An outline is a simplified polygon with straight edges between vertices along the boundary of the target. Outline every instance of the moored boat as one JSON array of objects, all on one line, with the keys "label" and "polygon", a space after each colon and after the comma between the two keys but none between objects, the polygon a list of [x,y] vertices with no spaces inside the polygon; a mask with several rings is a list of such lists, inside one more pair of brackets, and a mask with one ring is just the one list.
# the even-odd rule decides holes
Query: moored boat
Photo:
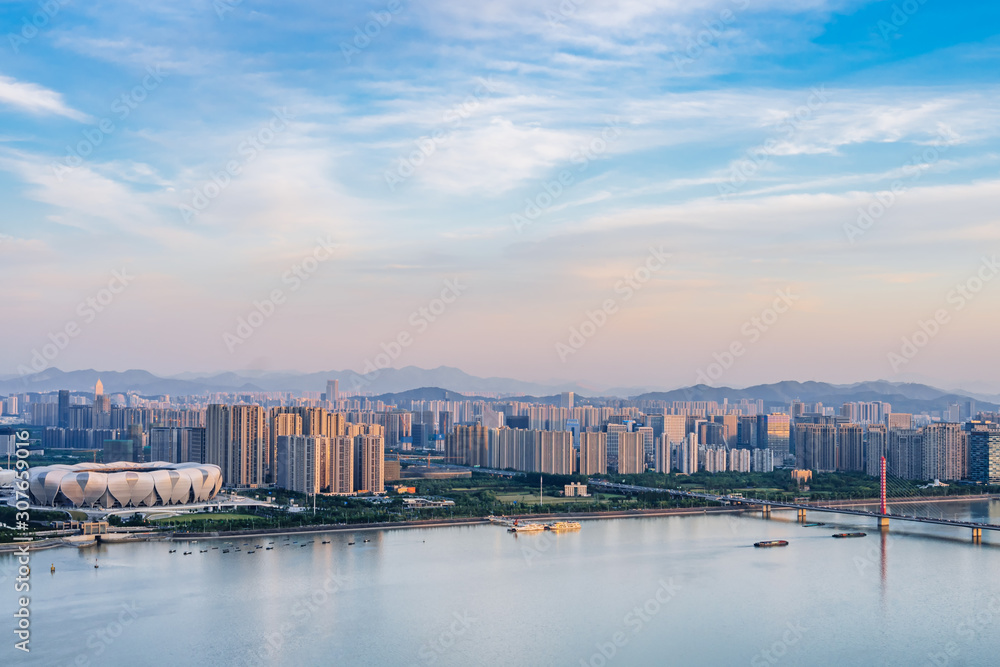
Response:
[{"label": "moored boat", "polygon": [[762,541],[754,543],[754,547],[783,547],[789,545],[788,541],[782,540],[770,540],[766,541]]},{"label": "moored boat", "polygon": [[581,523],[574,521],[560,521],[545,525],[545,529],[551,531],[562,531],[581,530]]},{"label": "moored boat", "polygon": [[863,532],[854,532],[852,533],[840,533],[832,535],[835,538],[854,538],[863,537],[867,534]]}]

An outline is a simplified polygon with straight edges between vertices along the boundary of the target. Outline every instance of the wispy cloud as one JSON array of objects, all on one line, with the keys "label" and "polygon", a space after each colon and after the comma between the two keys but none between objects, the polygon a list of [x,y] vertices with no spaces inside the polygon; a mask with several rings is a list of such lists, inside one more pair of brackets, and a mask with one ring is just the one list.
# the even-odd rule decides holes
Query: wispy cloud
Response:
[{"label": "wispy cloud", "polygon": [[90,120],[89,116],[68,106],[64,101],[61,94],[33,83],[22,82],[8,76],[0,75],[0,103],[35,115],[57,115],[81,122],[86,122]]}]

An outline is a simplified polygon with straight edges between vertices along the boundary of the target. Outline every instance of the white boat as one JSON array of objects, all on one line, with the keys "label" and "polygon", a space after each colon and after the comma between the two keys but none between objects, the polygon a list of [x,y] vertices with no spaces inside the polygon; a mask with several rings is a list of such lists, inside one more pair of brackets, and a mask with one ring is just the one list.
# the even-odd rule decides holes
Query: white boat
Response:
[{"label": "white boat", "polygon": [[574,521],[560,521],[545,525],[545,529],[551,531],[564,531],[581,530],[581,523]]},{"label": "white boat", "polygon": [[538,523],[526,523],[522,524],[516,519],[507,532],[537,532],[544,531],[546,528],[544,524]]}]

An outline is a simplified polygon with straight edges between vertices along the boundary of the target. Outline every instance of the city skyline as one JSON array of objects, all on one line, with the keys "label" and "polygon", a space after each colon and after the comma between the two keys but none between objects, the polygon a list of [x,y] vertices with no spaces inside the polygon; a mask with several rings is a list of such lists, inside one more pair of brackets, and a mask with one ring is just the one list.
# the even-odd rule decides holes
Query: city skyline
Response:
[{"label": "city skyline", "polygon": [[37,9],[11,5],[4,11],[10,52],[0,72],[0,110],[7,128],[0,146],[0,185],[8,213],[0,224],[0,269],[8,282],[0,373],[17,374],[47,345],[58,345],[48,367],[181,371],[364,369],[389,348],[392,366],[457,366],[474,375],[566,380],[608,386],[689,386],[735,347],[733,362],[711,384],[739,386],[790,379],[844,383],[873,378],[1000,392],[1000,384],[980,374],[998,301],[995,284],[997,116],[993,6],[944,6],[817,0],[795,6],[727,0],[691,7],[652,1],[611,8],[572,1],[544,6],[514,1],[475,11],[442,3],[303,4],[286,9],[222,0],[180,8],[132,7],[126,12],[61,5],[33,31],[23,27]]}]

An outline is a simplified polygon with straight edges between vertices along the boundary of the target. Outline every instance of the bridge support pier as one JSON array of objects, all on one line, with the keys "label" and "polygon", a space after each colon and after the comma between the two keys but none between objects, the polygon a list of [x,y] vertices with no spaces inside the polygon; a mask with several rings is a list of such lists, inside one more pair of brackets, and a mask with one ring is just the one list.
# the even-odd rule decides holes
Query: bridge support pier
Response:
[{"label": "bridge support pier", "polygon": [[803,508],[797,509],[797,519],[799,523],[807,523],[807,518],[806,514],[807,510]]},{"label": "bridge support pier", "polygon": [[982,528],[972,528],[972,539],[973,543],[980,543],[982,538]]},{"label": "bridge support pier", "polygon": [[769,519],[771,515],[771,506],[767,505],[763,505],[761,508],[762,514],[762,518],[766,518]]},{"label": "bridge support pier", "polygon": [[889,527],[889,518],[884,516],[878,518],[878,526],[883,530],[887,530]]}]

